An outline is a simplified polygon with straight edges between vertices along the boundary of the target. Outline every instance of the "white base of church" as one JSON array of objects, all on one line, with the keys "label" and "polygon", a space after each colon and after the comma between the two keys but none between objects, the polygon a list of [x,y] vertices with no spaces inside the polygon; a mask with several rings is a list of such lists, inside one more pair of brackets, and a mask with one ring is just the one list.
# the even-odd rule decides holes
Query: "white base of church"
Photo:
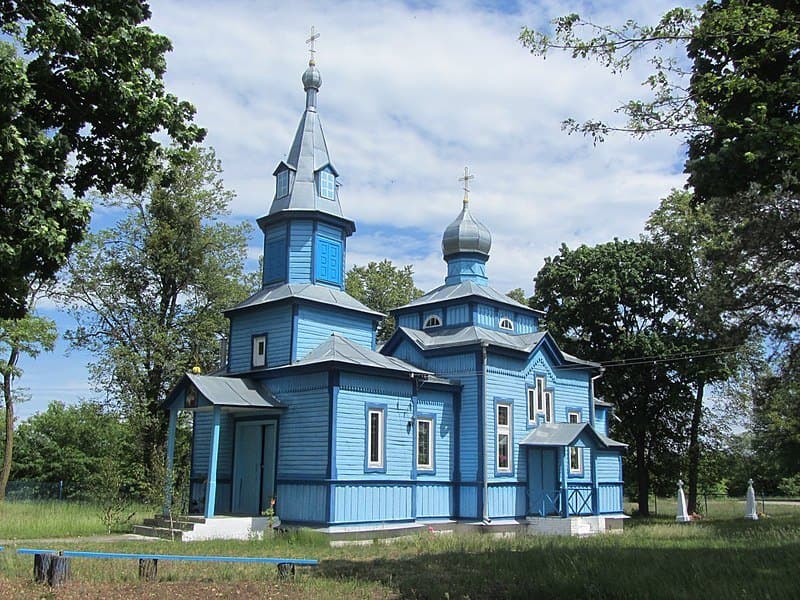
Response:
[{"label": "white base of church", "polygon": [[630,517],[623,514],[615,514],[613,515],[591,516],[575,516],[566,518],[554,517],[528,517],[526,520],[528,524],[528,533],[534,535],[555,535],[584,537],[604,533],[622,533],[624,520]]},{"label": "white base of church", "polygon": [[[204,523],[197,523],[191,531],[183,531],[181,541],[201,541],[217,539],[234,539],[243,540],[263,538],[264,533],[269,527],[269,519],[265,517],[218,516],[211,518],[207,518]],[[277,518],[273,518],[273,526],[277,526],[281,523]]]}]

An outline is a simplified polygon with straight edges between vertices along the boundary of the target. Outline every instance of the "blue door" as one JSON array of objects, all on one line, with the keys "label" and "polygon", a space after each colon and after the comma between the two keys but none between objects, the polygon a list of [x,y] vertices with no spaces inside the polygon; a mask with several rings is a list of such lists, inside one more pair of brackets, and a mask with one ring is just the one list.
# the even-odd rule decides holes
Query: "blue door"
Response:
[{"label": "blue door", "polygon": [[556,448],[531,447],[528,451],[528,514],[542,516],[560,514],[560,500],[557,465],[558,465]]},{"label": "blue door", "polygon": [[267,508],[274,493],[274,488],[276,428],[274,422],[239,422],[236,426],[235,436],[232,511],[235,514],[258,516]]}]

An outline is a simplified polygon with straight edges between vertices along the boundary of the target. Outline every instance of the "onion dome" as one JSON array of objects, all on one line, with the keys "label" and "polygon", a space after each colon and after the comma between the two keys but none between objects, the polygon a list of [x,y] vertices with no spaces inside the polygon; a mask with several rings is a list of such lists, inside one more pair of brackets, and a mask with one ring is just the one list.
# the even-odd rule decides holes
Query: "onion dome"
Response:
[{"label": "onion dome", "polygon": [[305,90],[314,89],[319,90],[322,84],[321,74],[315,65],[314,61],[309,61],[309,65],[302,76],[302,82]]},{"label": "onion dome", "polygon": [[491,246],[491,235],[487,227],[474,218],[469,211],[468,200],[465,199],[463,209],[456,219],[446,228],[442,238],[442,250],[445,258],[460,253],[476,253],[488,256]]}]

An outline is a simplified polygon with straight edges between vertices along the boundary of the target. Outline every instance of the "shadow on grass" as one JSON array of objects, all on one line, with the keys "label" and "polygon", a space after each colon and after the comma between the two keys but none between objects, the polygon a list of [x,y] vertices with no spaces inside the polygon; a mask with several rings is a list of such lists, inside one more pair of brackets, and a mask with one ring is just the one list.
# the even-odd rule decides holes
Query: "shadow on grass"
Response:
[{"label": "shadow on grass", "polygon": [[795,571],[800,561],[800,543],[797,539],[778,545],[725,547],[715,542],[707,545],[695,544],[691,547],[672,540],[659,542],[659,547],[627,544],[624,540],[614,541],[592,539],[545,543],[534,548],[514,549],[488,549],[476,552],[462,551],[427,552],[423,549],[415,556],[392,559],[350,560],[325,560],[320,564],[318,576],[335,580],[352,580],[376,582],[407,598],[682,598],[785,598],[796,597],[798,583],[786,575]]}]

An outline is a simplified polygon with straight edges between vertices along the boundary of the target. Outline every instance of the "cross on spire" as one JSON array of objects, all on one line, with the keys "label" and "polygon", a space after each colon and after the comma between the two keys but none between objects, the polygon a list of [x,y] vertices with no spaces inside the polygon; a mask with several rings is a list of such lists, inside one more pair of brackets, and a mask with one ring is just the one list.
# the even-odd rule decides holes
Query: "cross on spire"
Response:
[{"label": "cross on spire", "polygon": [[320,37],[320,33],[316,32],[313,24],[310,31],[310,37],[304,42],[309,45],[309,50],[310,54],[309,65],[314,65],[315,63],[314,55],[315,51],[314,46],[315,41]]},{"label": "cross on spire", "polygon": [[459,181],[463,182],[464,184],[463,188],[464,192],[464,199],[463,201],[466,206],[469,202],[469,181],[475,178],[475,174],[469,174],[468,167],[464,166],[464,176],[459,178]]}]

